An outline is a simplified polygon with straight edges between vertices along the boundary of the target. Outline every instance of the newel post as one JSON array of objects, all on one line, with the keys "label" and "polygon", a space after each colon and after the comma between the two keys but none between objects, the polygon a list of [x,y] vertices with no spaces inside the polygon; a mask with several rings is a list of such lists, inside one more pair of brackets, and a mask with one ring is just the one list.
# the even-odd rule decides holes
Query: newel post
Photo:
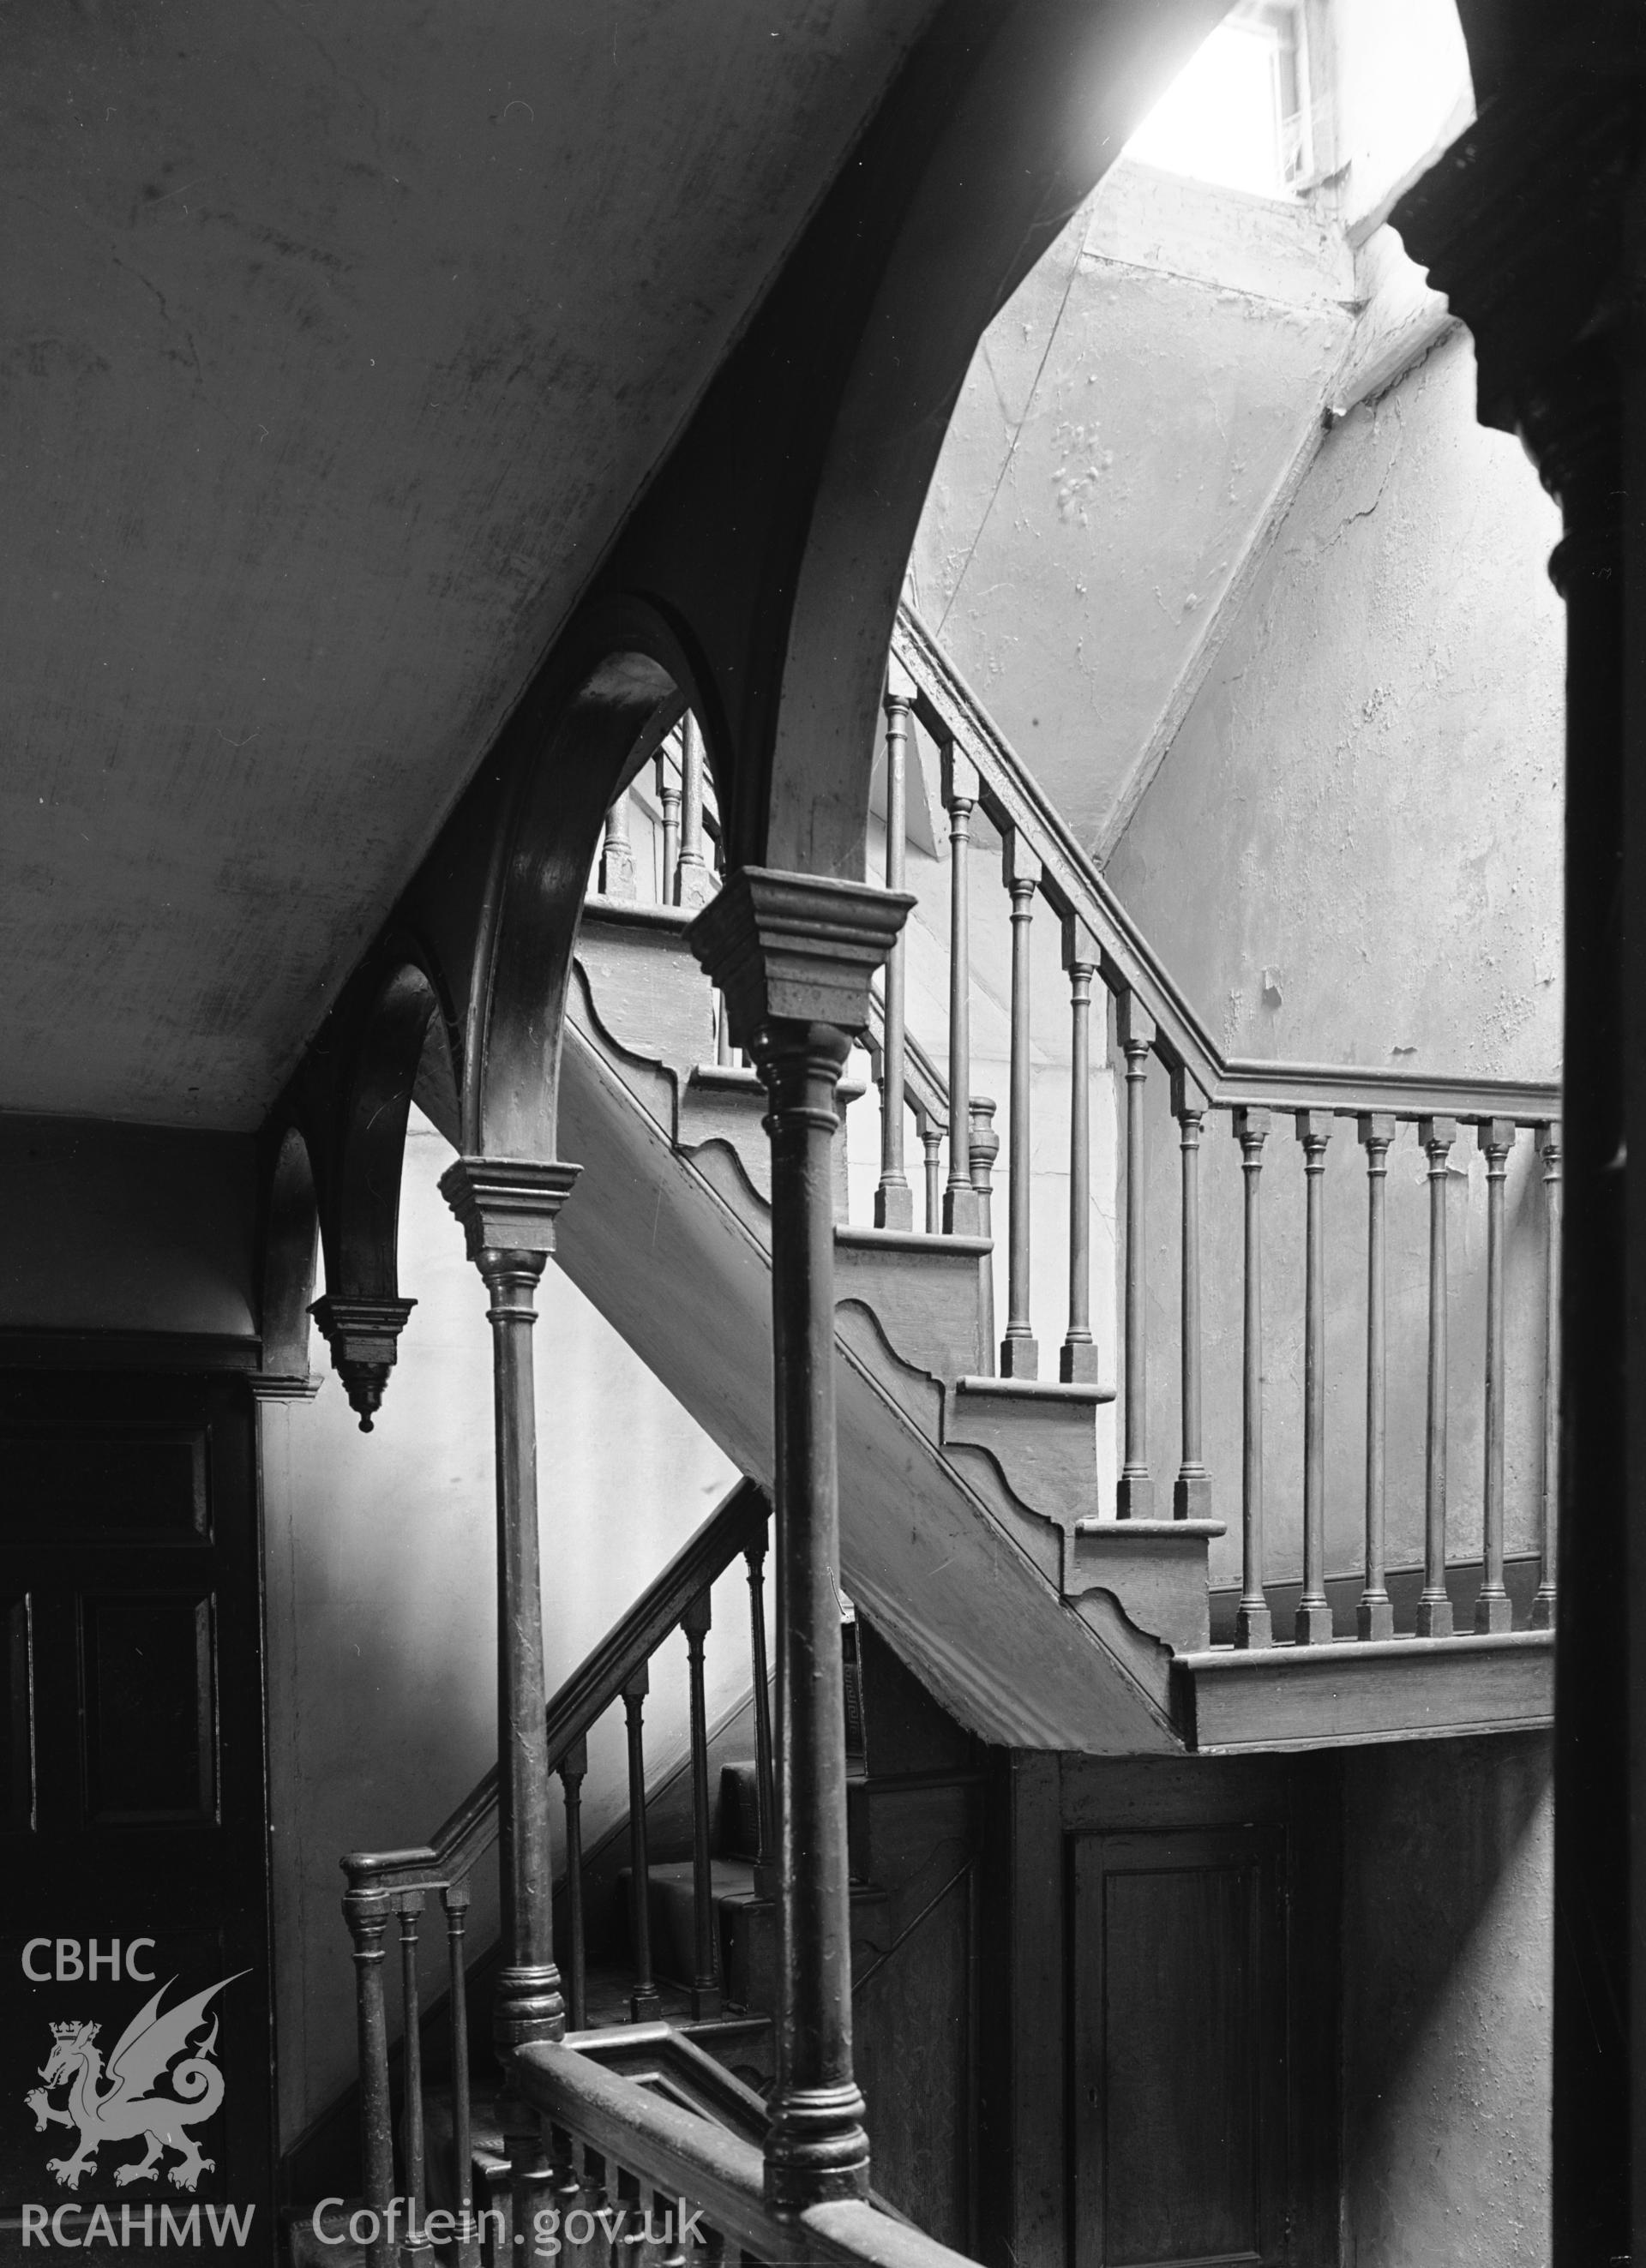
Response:
[{"label": "newel post", "polygon": [[837,1126],[836,1089],[852,1042],[868,1025],[870,979],[898,935],[913,900],[863,885],[743,867],[687,932],[694,953],[727,998],[734,1038],[751,1053],[767,1090],[771,1155],[779,1806],[779,1996],[776,2069],[765,2154],[767,2201],[773,2209],[792,2213],[823,2200],[867,2196],[869,2164],[864,2101],[853,2075],[843,1667],[841,1663],[833,1296],[832,1143]]},{"label": "newel post", "polygon": [[532,1332],[537,1285],[555,1242],[555,1223],[579,1170],[575,1165],[461,1157],[442,1175],[440,1189],[464,1230],[468,1251],[486,1285],[493,1339],[498,1569],[499,1824],[502,1966],[496,1985],[492,2035],[506,2082],[498,2110],[512,2166],[515,2227],[527,2228],[549,2174],[535,2117],[513,2088],[513,2055],[522,2044],[564,2036],[565,2013],[551,1939],[552,1904],[545,1669],[542,1609]]}]

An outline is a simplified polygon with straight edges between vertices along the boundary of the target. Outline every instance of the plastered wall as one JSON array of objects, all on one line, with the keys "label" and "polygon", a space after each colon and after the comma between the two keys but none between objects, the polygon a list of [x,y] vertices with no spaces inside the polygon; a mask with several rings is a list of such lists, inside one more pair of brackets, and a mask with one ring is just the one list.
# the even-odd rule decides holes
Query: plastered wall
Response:
[{"label": "plastered wall", "polygon": [[1343,2268],[1539,2268],[1549,2260],[1553,1874],[1553,1752],[1546,1734],[1363,1749],[1345,1757]]},{"label": "plastered wall", "polygon": [[[353,2075],[353,1995],[338,1859],[348,1849],[400,1847],[424,1840],[496,1759],[495,1555],[491,1353],[483,1289],[435,1182],[453,1152],[415,1112],[402,1192],[401,1285],[417,1300],[373,1433],[363,1436],[334,1376],[313,1403],[267,1403],[261,1413],[267,1563],[271,1800],[281,2145],[287,2148]],[[550,1689],[558,1684],[707,1515],[734,1477],[727,1462],[550,1263],[543,1283],[535,1341],[545,1631]],[[747,1687],[746,1604],[735,1569],[720,1588],[707,1655],[712,1721]],[[662,1769],[687,1742],[684,1645],[670,1645],[653,1664],[647,1762]],[[585,1820],[591,1842],[617,1814],[623,1786],[621,1711],[592,1736]],[[476,1884],[469,1945],[478,1952],[496,1933],[495,1864],[488,1860]],[[440,1989],[438,1941],[424,1962],[425,1991]]]}]

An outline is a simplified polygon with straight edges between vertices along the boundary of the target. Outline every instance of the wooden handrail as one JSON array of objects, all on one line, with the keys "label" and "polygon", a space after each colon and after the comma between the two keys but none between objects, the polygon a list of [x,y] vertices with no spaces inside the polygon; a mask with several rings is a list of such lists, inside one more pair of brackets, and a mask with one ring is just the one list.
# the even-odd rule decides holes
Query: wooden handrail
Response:
[{"label": "wooden handrail", "polygon": [[545,2118],[662,2197],[685,2199],[722,2239],[728,2257],[734,2249],[774,2268],[975,2268],[965,2257],[866,2200],[838,2201],[779,2216],[765,2205],[763,2153],[752,2143],[567,2046],[544,2043],[518,2050],[515,2066],[524,2096]]},{"label": "wooden handrail", "polygon": [[1040,887],[1056,911],[1087,924],[1099,947],[1103,980],[1111,991],[1134,994],[1158,1027],[1154,1049],[1170,1069],[1186,1072],[1214,1108],[1324,1108],[1341,1116],[1390,1109],[1400,1117],[1446,1115],[1473,1123],[1506,1117],[1524,1125],[1549,1123],[1560,1116],[1558,1084],[1224,1057],[1175,981],[926,624],[906,602],[899,608],[891,651],[915,688],[915,711],[923,727],[941,744],[952,744],[978,772],[984,806],[996,827],[1020,832],[1044,868]]},{"label": "wooden handrail", "polygon": [[[553,1696],[547,1709],[548,1747],[551,1771],[618,1697],[625,1684],[675,1628],[694,1599],[726,1569],[757,1530],[763,1534],[769,1516],[769,1503],[758,1484],[746,1478],[739,1481],[696,1533]],[[439,1889],[465,1876],[496,1839],[498,1831],[498,1771],[494,1765],[435,1832],[427,1846],[346,1854],[341,1862],[351,1889],[392,1894]]]}]

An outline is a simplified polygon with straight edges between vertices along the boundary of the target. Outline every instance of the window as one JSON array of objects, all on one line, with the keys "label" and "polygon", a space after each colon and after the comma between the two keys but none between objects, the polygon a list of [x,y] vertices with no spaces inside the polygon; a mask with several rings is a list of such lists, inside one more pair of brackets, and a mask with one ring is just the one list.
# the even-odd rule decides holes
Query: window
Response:
[{"label": "window", "polygon": [[1127,144],[1126,155],[1164,170],[1274,199],[1292,195],[1310,173],[1308,78],[1300,9],[1282,0],[1243,0],[1211,33]]}]

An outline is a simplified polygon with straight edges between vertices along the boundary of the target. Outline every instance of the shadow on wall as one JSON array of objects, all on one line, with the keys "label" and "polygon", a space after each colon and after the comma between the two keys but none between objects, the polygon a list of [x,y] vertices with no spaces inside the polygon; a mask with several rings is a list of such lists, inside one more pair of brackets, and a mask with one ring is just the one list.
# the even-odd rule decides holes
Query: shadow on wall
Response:
[{"label": "shadow on wall", "polygon": [[1354,2268],[1406,2268],[1406,2263],[1446,2261],[1453,2268],[1527,2268],[1547,2261],[1552,1994],[1553,1820],[1552,1744],[1546,1734],[1362,1749],[1345,1757],[1344,2064],[1346,2262]]}]

